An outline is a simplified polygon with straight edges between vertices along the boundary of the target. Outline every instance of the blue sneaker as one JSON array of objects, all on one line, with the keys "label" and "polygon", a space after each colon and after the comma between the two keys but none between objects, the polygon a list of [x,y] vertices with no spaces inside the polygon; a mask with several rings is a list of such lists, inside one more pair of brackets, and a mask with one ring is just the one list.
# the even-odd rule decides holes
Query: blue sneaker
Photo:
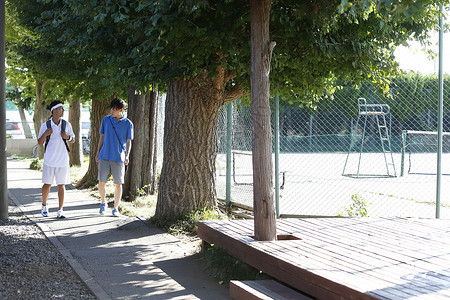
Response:
[{"label": "blue sneaker", "polygon": [[43,215],[41,216],[48,217],[48,210],[47,205],[42,205],[41,213]]},{"label": "blue sneaker", "polygon": [[117,209],[115,207],[112,211],[112,216],[115,217],[119,217],[120,214],[119,213]]},{"label": "blue sneaker", "polygon": [[104,215],[105,209],[106,209],[106,205],[105,203],[101,203],[99,213],[100,215]]}]

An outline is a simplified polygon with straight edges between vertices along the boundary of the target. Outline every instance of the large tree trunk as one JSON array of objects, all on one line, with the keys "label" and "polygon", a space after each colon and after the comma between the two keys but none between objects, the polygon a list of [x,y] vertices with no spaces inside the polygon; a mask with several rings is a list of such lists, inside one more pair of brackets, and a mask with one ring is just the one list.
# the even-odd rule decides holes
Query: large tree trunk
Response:
[{"label": "large tree trunk", "polygon": [[97,151],[99,138],[99,132],[101,124],[102,118],[110,113],[110,103],[113,97],[110,97],[103,100],[93,100],[91,110],[91,130],[90,149],[89,164],[88,169],[86,173],[77,185],[77,188],[88,188],[94,186],[98,181],[98,165],[95,159]]},{"label": "large tree trunk", "polygon": [[271,56],[274,44],[269,43],[269,23],[271,2],[266,0],[250,0],[251,28],[251,102],[252,106],[251,115],[253,130],[252,144],[253,174],[253,193],[254,221],[255,239],[269,241],[276,240],[276,217],[273,190],[272,145],[271,132],[269,96],[270,88],[269,77]]},{"label": "large tree trunk", "polygon": [[79,167],[82,163],[82,159],[83,155],[82,149],[81,128],[81,100],[71,100],[69,103],[69,121],[72,126],[75,136],[75,143],[71,144],[70,145],[71,150],[69,154],[69,158],[70,166],[78,165]]},{"label": "large tree trunk", "polygon": [[31,129],[25,115],[25,111],[23,107],[18,106],[18,108],[21,120],[22,126],[24,130],[25,138],[28,139],[32,139],[32,134]]},{"label": "large tree trunk", "polygon": [[128,88],[128,113],[127,117],[133,122],[134,130],[134,138],[132,142],[132,146],[130,156],[130,161],[127,172],[125,175],[125,182],[123,191],[123,195],[126,200],[132,201],[137,194],[138,189],[142,187],[142,172],[148,172],[149,170],[143,167],[144,149],[150,146],[145,144],[146,137],[145,134],[146,130],[145,121],[149,117],[146,112],[147,111],[146,94],[142,93],[136,93],[136,87],[130,85]]},{"label": "large tree trunk", "polygon": [[[50,111],[46,109],[46,105],[45,105],[43,97],[45,86],[48,82],[48,80],[41,83],[36,79],[36,98],[33,119],[35,130],[36,138],[38,138],[40,128],[41,124],[45,123],[49,119],[51,115]],[[43,145],[38,146],[39,152],[39,159],[43,159],[44,153],[44,149]]]},{"label": "large tree trunk", "polygon": [[215,78],[209,78],[204,74],[188,80],[169,80],[167,94],[165,103],[166,107],[165,113],[163,163],[160,177],[158,198],[155,217],[159,218],[168,217],[176,217],[193,210],[216,207],[217,202],[215,184],[215,167],[218,144],[218,120],[221,106],[226,103],[249,94],[238,83],[230,88],[226,88],[228,82],[234,77],[233,73],[219,66]]},{"label": "large tree trunk", "polygon": [[177,216],[201,208],[210,208],[216,206],[215,173],[215,166],[217,147],[217,125],[220,108],[224,102],[219,93],[214,94],[212,86],[199,85],[195,80],[173,80],[168,83],[164,130],[164,158],[161,173],[156,212],[156,217],[171,216]]}]

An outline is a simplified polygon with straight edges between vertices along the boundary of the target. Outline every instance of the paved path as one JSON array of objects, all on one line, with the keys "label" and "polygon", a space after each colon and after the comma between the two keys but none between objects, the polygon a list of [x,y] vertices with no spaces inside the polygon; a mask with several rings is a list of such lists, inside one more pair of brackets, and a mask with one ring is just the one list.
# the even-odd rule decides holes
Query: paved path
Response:
[{"label": "paved path", "polygon": [[57,201],[57,187],[53,186],[48,201],[50,212],[49,217],[45,218],[40,215],[41,201],[41,172],[30,170],[27,163],[8,158],[8,186],[9,196],[23,212],[41,228],[49,239],[59,250],[99,299],[229,299],[227,286],[221,285],[213,278],[207,274],[197,256],[192,255],[192,247],[157,228],[151,226],[137,218],[122,217],[116,218],[110,216],[111,210],[107,209],[105,216],[98,215],[99,200],[93,197],[87,192],[67,186],[65,203],[66,219],[56,219]]}]

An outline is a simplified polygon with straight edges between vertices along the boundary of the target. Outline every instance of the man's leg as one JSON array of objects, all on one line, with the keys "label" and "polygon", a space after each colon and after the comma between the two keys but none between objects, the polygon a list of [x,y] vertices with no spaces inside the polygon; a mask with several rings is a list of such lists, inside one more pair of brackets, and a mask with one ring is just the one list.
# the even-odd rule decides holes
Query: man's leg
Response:
[{"label": "man's leg", "polygon": [[106,191],[106,186],[105,188],[106,182],[104,181],[99,181],[98,185],[98,189],[101,200],[102,205],[103,204],[105,203]]},{"label": "man's leg", "polygon": [[58,185],[58,193],[59,207],[58,211],[59,210],[63,209],[65,193],[65,185],[63,184],[60,185]]},{"label": "man's leg", "polygon": [[42,189],[42,204],[41,213],[44,217],[48,217],[47,199],[50,192],[51,186],[51,184],[43,184]]},{"label": "man's leg", "polygon": [[118,209],[122,195],[122,184],[115,184],[114,202],[114,208],[117,209]]},{"label": "man's leg", "polygon": [[47,205],[47,199],[50,192],[51,186],[51,184],[43,184],[42,189],[42,205]]}]

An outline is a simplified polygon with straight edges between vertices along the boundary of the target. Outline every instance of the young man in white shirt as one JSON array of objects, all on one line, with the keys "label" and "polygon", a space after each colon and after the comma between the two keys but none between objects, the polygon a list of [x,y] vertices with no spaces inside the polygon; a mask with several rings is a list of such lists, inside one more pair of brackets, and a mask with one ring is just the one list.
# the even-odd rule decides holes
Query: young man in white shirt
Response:
[{"label": "young man in white shirt", "polygon": [[[57,214],[57,218],[65,218],[65,214],[63,210],[65,191],[65,185],[70,183],[69,149],[67,145],[75,142],[75,136],[72,127],[70,123],[62,119],[64,112],[64,108],[61,101],[54,101],[49,105],[52,115],[49,128],[47,122],[42,124],[39,132],[38,143],[40,145],[46,144],[43,163],[42,180],[43,184],[42,189],[42,208],[41,212],[44,217],[48,216],[49,211],[47,207],[47,200],[52,184],[56,182],[58,189],[58,196],[59,204]],[[66,127],[63,129],[63,121]]]}]

